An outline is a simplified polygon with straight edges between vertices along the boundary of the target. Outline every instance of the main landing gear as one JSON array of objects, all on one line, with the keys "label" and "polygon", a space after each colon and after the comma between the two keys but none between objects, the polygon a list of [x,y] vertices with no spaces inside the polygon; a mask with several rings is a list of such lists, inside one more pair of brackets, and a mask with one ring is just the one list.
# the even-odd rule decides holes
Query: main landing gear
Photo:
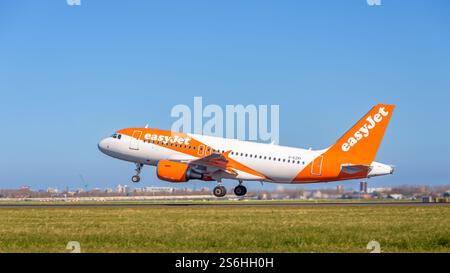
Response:
[{"label": "main landing gear", "polygon": [[220,184],[216,186],[213,190],[213,194],[217,197],[223,197],[225,196],[227,191],[226,192],[226,188],[222,185]]},{"label": "main landing gear", "polygon": [[239,181],[239,185],[234,188],[234,192],[236,196],[242,196],[246,195],[247,191],[247,188],[246,187],[242,185],[242,181]]},{"label": "main landing gear", "polygon": [[139,176],[141,172],[143,165],[144,164],[136,163],[136,167],[135,172],[136,170],[136,175],[132,176],[131,180],[133,183],[137,183],[140,182],[140,176]]},{"label": "main landing gear", "polygon": [[[213,192],[214,196],[219,197],[223,197],[225,196],[227,192],[225,187],[219,182],[219,183],[213,190]],[[242,181],[239,181],[239,185],[234,188],[234,192],[236,196],[242,196],[246,195],[247,191],[247,189],[246,187],[242,185]]]}]

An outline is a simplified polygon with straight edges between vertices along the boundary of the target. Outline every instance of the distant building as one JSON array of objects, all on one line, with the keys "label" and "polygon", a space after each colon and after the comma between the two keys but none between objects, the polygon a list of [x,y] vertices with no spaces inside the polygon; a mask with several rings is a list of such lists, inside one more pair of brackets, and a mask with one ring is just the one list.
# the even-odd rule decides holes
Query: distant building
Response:
[{"label": "distant building", "polygon": [[391,194],[387,197],[395,200],[399,200],[403,199],[403,195],[401,194]]},{"label": "distant building", "polygon": [[311,198],[316,199],[324,199],[328,198],[328,194],[323,193],[319,190],[315,191],[313,191],[311,195]]},{"label": "distant building", "polygon": [[386,188],[381,187],[377,188],[368,188],[367,192],[370,193],[379,192],[379,193],[391,191],[393,189],[391,188]]},{"label": "distant building", "polygon": [[119,193],[128,193],[129,191],[129,187],[126,185],[122,185],[120,184],[116,186],[116,192]]},{"label": "distant building", "polygon": [[59,192],[60,191],[56,188],[47,188],[47,193],[55,194]]},{"label": "distant building", "polygon": [[267,200],[271,199],[271,194],[267,193],[260,193],[257,198],[259,199],[257,200]]},{"label": "distant building", "polygon": [[343,194],[344,192],[344,186],[342,185],[338,185],[336,191],[337,189],[337,193],[339,194]]},{"label": "distant building", "polygon": [[368,185],[366,181],[362,181],[361,183],[360,181],[360,193],[367,193],[368,189],[367,185],[368,187]]}]

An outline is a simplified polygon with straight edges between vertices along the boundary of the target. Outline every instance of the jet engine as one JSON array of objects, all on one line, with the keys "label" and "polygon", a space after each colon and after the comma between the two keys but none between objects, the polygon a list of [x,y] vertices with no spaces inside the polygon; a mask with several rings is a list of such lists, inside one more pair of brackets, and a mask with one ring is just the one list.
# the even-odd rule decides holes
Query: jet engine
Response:
[{"label": "jet engine", "polygon": [[191,179],[198,179],[203,180],[203,174],[196,172],[190,168],[188,164],[172,161],[165,160],[161,160],[158,164],[157,169],[157,175],[159,179],[175,183],[186,182]]}]

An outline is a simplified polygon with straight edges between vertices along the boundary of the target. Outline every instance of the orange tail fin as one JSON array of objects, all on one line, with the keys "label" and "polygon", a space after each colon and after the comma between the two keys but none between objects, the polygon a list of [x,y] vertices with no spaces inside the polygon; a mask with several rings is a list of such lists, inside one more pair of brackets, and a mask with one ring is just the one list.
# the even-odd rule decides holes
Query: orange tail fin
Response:
[{"label": "orange tail fin", "polygon": [[332,146],[314,160],[297,174],[293,181],[294,183],[311,182],[321,182],[361,178],[367,177],[368,167],[374,160],[383,137],[395,107],[394,105],[379,104],[373,108]]},{"label": "orange tail fin", "polygon": [[329,154],[336,158],[342,163],[364,164],[369,165],[374,161],[379,147],[395,107],[394,105],[378,104],[373,108],[335,143],[326,153]]}]

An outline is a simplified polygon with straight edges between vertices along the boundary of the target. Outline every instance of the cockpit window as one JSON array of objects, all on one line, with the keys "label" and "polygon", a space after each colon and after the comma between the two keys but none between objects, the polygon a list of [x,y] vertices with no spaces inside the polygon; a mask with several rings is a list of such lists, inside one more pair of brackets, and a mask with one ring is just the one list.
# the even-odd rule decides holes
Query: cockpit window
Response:
[{"label": "cockpit window", "polygon": [[122,136],[123,135],[119,134],[116,133],[110,136],[113,138],[118,139],[120,140]]}]

